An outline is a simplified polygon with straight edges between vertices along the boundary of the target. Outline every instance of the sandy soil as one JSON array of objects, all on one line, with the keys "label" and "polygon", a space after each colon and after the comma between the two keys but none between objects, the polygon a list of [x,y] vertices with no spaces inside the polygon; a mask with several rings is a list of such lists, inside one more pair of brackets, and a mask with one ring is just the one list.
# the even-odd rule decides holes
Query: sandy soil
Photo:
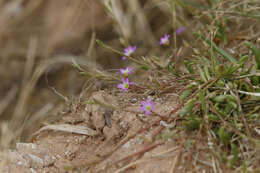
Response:
[{"label": "sandy soil", "polygon": [[[176,122],[167,124],[157,116],[147,116],[139,112],[140,102],[146,99],[141,95],[130,93],[110,93],[107,91],[94,92],[92,96],[80,103],[74,104],[66,111],[60,112],[55,121],[47,121],[40,130],[31,135],[31,140],[27,143],[17,143],[16,148],[1,153],[1,160],[5,158],[5,162],[1,166],[0,172],[52,173],[57,172],[65,173],[69,172],[117,173],[121,172],[128,173],[154,173],[183,172],[186,166],[184,161],[188,159],[189,146],[183,143],[184,139],[191,135],[183,130],[176,128]],[[176,96],[169,95],[159,98],[151,95],[151,99],[156,103],[156,108],[154,112],[166,115],[178,105]],[[207,166],[206,162],[200,166],[197,159],[197,163],[192,162],[190,166],[197,164],[195,172],[208,172],[211,165]],[[163,126],[164,130],[158,133]],[[141,130],[147,127],[147,130]]]}]

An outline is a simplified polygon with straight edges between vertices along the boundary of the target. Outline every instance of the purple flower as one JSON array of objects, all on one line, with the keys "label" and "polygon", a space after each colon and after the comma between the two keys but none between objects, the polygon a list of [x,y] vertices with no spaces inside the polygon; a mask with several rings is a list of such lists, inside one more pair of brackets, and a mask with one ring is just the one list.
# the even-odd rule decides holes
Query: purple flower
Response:
[{"label": "purple flower", "polygon": [[186,27],[181,27],[176,30],[176,34],[178,35],[185,31],[186,31]]},{"label": "purple flower", "polygon": [[169,39],[170,35],[168,34],[164,35],[164,36],[160,38],[160,40],[159,44],[162,45],[168,45],[169,43]]},{"label": "purple flower", "polygon": [[136,46],[129,46],[129,47],[124,49],[124,55],[126,55],[122,57],[122,60],[125,60],[127,56],[129,56],[133,53],[135,52],[136,48]]},{"label": "purple flower", "polygon": [[151,112],[152,111],[154,110],[154,103],[150,101],[152,100],[148,99],[146,101],[142,101],[141,103],[141,107],[140,110],[145,112],[146,115],[149,115]]},{"label": "purple flower", "polygon": [[122,83],[117,85],[117,88],[121,89],[123,91],[127,91],[130,85],[134,83],[130,82],[129,82],[128,78],[124,79],[123,77],[122,79]]},{"label": "purple flower", "polygon": [[128,75],[132,73],[133,69],[132,67],[126,67],[126,69],[124,69],[120,68],[120,73],[125,76],[127,77]]}]

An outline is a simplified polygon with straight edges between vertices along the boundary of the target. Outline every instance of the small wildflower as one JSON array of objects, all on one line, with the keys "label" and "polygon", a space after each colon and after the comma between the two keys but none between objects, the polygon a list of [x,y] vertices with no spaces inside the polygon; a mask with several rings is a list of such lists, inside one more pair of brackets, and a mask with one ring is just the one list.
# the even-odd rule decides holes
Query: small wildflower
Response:
[{"label": "small wildflower", "polygon": [[126,69],[124,69],[120,68],[120,73],[125,76],[127,77],[128,75],[132,73],[133,69],[132,67],[126,67]]},{"label": "small wildflower", "polygon": [[141,107],[140,110],[145,112],[146,115],[149,115],[151,112],[152,111],[154,110],[154,103],[150,101],[152,100],[148,99],[146,101],[142,101],[141,103]]},{"label": "small wildflower", "polygon": [[162,45],[169,45],[169,39],[170,35],[168,34],[164,35],[164,36],[160,38],[160,40],[159,44]]},{"label": "small wildflower", "polygon": [[122,83],[117,85],[117,88],[121,89],[123,91],[127,91],[130,85],[134,83],[130,82],[129,82],[128,78],[124,79],[123,77],[122,79]]},{"label": "small wildflower", "polygon": [[126,55],[122,57],[122,60],[125,60],[127,56],[129,56],[133,53],[135,52],[136,48],[136,46],[129,46],[129,47],[124,49],[124,55]]},{"label": "small wildflower", "polygon": [[178,35],[185,31],[186,31],[186,27],[181,27],[176,30],[176,34]]}]

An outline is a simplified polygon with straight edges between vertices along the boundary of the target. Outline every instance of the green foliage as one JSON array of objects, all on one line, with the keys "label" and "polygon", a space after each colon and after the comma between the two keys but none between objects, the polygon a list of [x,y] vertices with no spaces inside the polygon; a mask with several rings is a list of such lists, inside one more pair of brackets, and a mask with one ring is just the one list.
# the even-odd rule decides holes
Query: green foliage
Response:
[{"label": "green foliage", "polygon": [[207,108],[206,104],[205,93],[203,93],[203,92],[200,88],[199,93],[199,97],[201,105],[201,108],[204,113],[206,113],[206,106]]},{"label": "green foliage", "polygon": [[239,151],[237,145],[236,146],[233,142],[231,145],[231,150],[232,158],[230,162],[230,166],[231,168],[238,164],[239,156],[238,158]]},{"label": "green foliage", "polygon": [[143,66],[140,68],[146,71],[150,70],[149,69],[149,67],[145,66]]},{"label": "green foliage", "polygon": [[185,121],[183,121],[183,123],[187,129],[193,131],[191,130],[195,130],[199,129],[200,125],[202,121],[199,117],[196,117],[195,115],[191,115],[187,117]]},{"label": "green foliage", "polygon": [[221,103],[234,101],[233,102],[237,101],[236,100],[236,98],[234,96],[230,95],[221,95],[214,97],[213,101],[214,100],[216,102]]},{"label": "green foliage", "polygon": [[186,90],[183,92],[182,93],[180,97],[182,101],[183,100],[190,96],[192,92],[192,89],[188,89]]},{"label": "green foliage", "polygon": [[256,69],[259,70],[260,70],[260,51],[256,46],[249,42],[246,42],[245,45],[253,52],[256,64]]},{"label": "green foliage", "polygon": [[218,29],[217,35],[216,36],[220,39],[226,44],[227,42],[227,36],[225,32],[225,30],[222,24],[218,19],[216,22],[216,25]]},{"label": "green foliage", "polygon": [[[256,70],[260,70],[260,51],[256,46],[249,42],[246,42],[245,45],[253,52],[254,56],[255,64],[255,68]],[[250,79],[253,85],[256,86],[260,83],[260,77],[258,76],[252,76]]]},{"label": "green foliage", "polygon": [[237,63],[237,60],[232,56],[221,48],[217,46],[214,42],[212,42],[202,35],[198,33],[195,33],[193,34],[199,38],[204,41],[218,53],[228,60],[233,63]]},{"label": "green foliage", "polygon": [[210,113],[209,115],[208,113],[208,117],[209,121],[214,122],[219,122],[220,120],[218,116],[214,114]]},{"label": "green foliage", "polygon": [[[183,117],[183,125],[189,130],[199,130],[202,125],[210,128],[218,140],[217,141],[226,151],[222,151],[222,161],[226,163],[231,168],[236,167],[239,163],[241,161],[239,155],[240,152],[237,145],[245,137],[249,139],[254,145],[258,146],[259,142],[259,139],[254,139],[247,136],[246,127],[253,131],[253,125],[246,124],[254,121],[259,118],[260,105],[258,89],[260,79],[258,71],[260,66],[260,50],[255,47],[252,43],[247,42],[246,45],[253,53],[255,63],[249,60],[252,58],[248,55],[239,56],[237,59],[230,55],[223,49],[219,47],[213,42],[207,39],[201,34],[195,33],[195,35],[206,43],[210,48],[207,52],[211,61],[202,56],[192,63],[186,63],[185,66],[189,75],[194,74],[199,74],[194,78],[189,78],[189,83],[196,83],[196,85],[188,85],[181,95],[181,99],[186,102],[182,108],[179,115]],[[227,39],[222,25],[218,25],[218,36],[224,41]],[[192,93],[193,98],[188,99]],[[227,156],[228,155],[232,155],[231,159]],[[187,69],[191,67],[193,71]],[[206,116],[207,121],[203,121]],[[225,59],[218,59],[221,57]],[[226,63],[219,63],[224,61]]]},{"label": "green foliage", "polygon": [[225,127],[220,127],[220,129],[218,131],[218,135],[221,142],[226,145],[230,142],[231,137],[229,133],[226,131]]},{"label": "green foliage", "polygon": [[181,110],[180,113],[181,116],[184,116],[191,113],[196,101],[196,99],[192,99],[190,100],[189,101]]},{"label": "green foliage", "polygon": [[184,64],[189,73],[194,74],[195,72],[192,66],[192,62],[187,60],[184,60]]}]

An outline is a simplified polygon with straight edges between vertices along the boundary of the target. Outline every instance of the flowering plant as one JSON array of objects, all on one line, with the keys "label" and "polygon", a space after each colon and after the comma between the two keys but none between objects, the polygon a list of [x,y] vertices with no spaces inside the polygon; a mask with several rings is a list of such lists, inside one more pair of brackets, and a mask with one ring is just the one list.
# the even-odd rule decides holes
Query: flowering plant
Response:
[{"label": "flowering plant", "polygon": [[133,69],[132,67],[126,67],[126,69],[120,68],[120,73],[123,75],[127,77],[128,75],[132,73]]},{"label": "flowering plant", "polygon": [[185,31],[186,29],[186,27],[181,27],[176,30],[176,34],[178,35]]},{"label": "flowering plant", "polygon": [[117,88],[121,89],[123,91],[127,91],[130,85],[134,83],[130,82],[129,82],[128,78],[124,79],[123,77],[122,79],[122,83],[117,85]]},{"label": "flowering plant", "polygon": [[160,40],[159,44],[162,45],[169,45],[169,39],[170,35],[168,34],[164,35],[164,36],[160,38]]},{"label": "flowering plant", "polygon": [[127,56],[129,56],[135,52],[136,48],[136,46],[129,46],[129,47],[124,49],[124,57],[123,55],[122,60],[125,60]]},{"label": "flowering plant", "polygon": [[152,100],[150,99],[145,100],[147,101],[143,101],[141,102],[141,106],[140,110],[145,112],[146,115],[149,115],[151,112],[152,111],[154,110],[154,103],[150,101]]}]

